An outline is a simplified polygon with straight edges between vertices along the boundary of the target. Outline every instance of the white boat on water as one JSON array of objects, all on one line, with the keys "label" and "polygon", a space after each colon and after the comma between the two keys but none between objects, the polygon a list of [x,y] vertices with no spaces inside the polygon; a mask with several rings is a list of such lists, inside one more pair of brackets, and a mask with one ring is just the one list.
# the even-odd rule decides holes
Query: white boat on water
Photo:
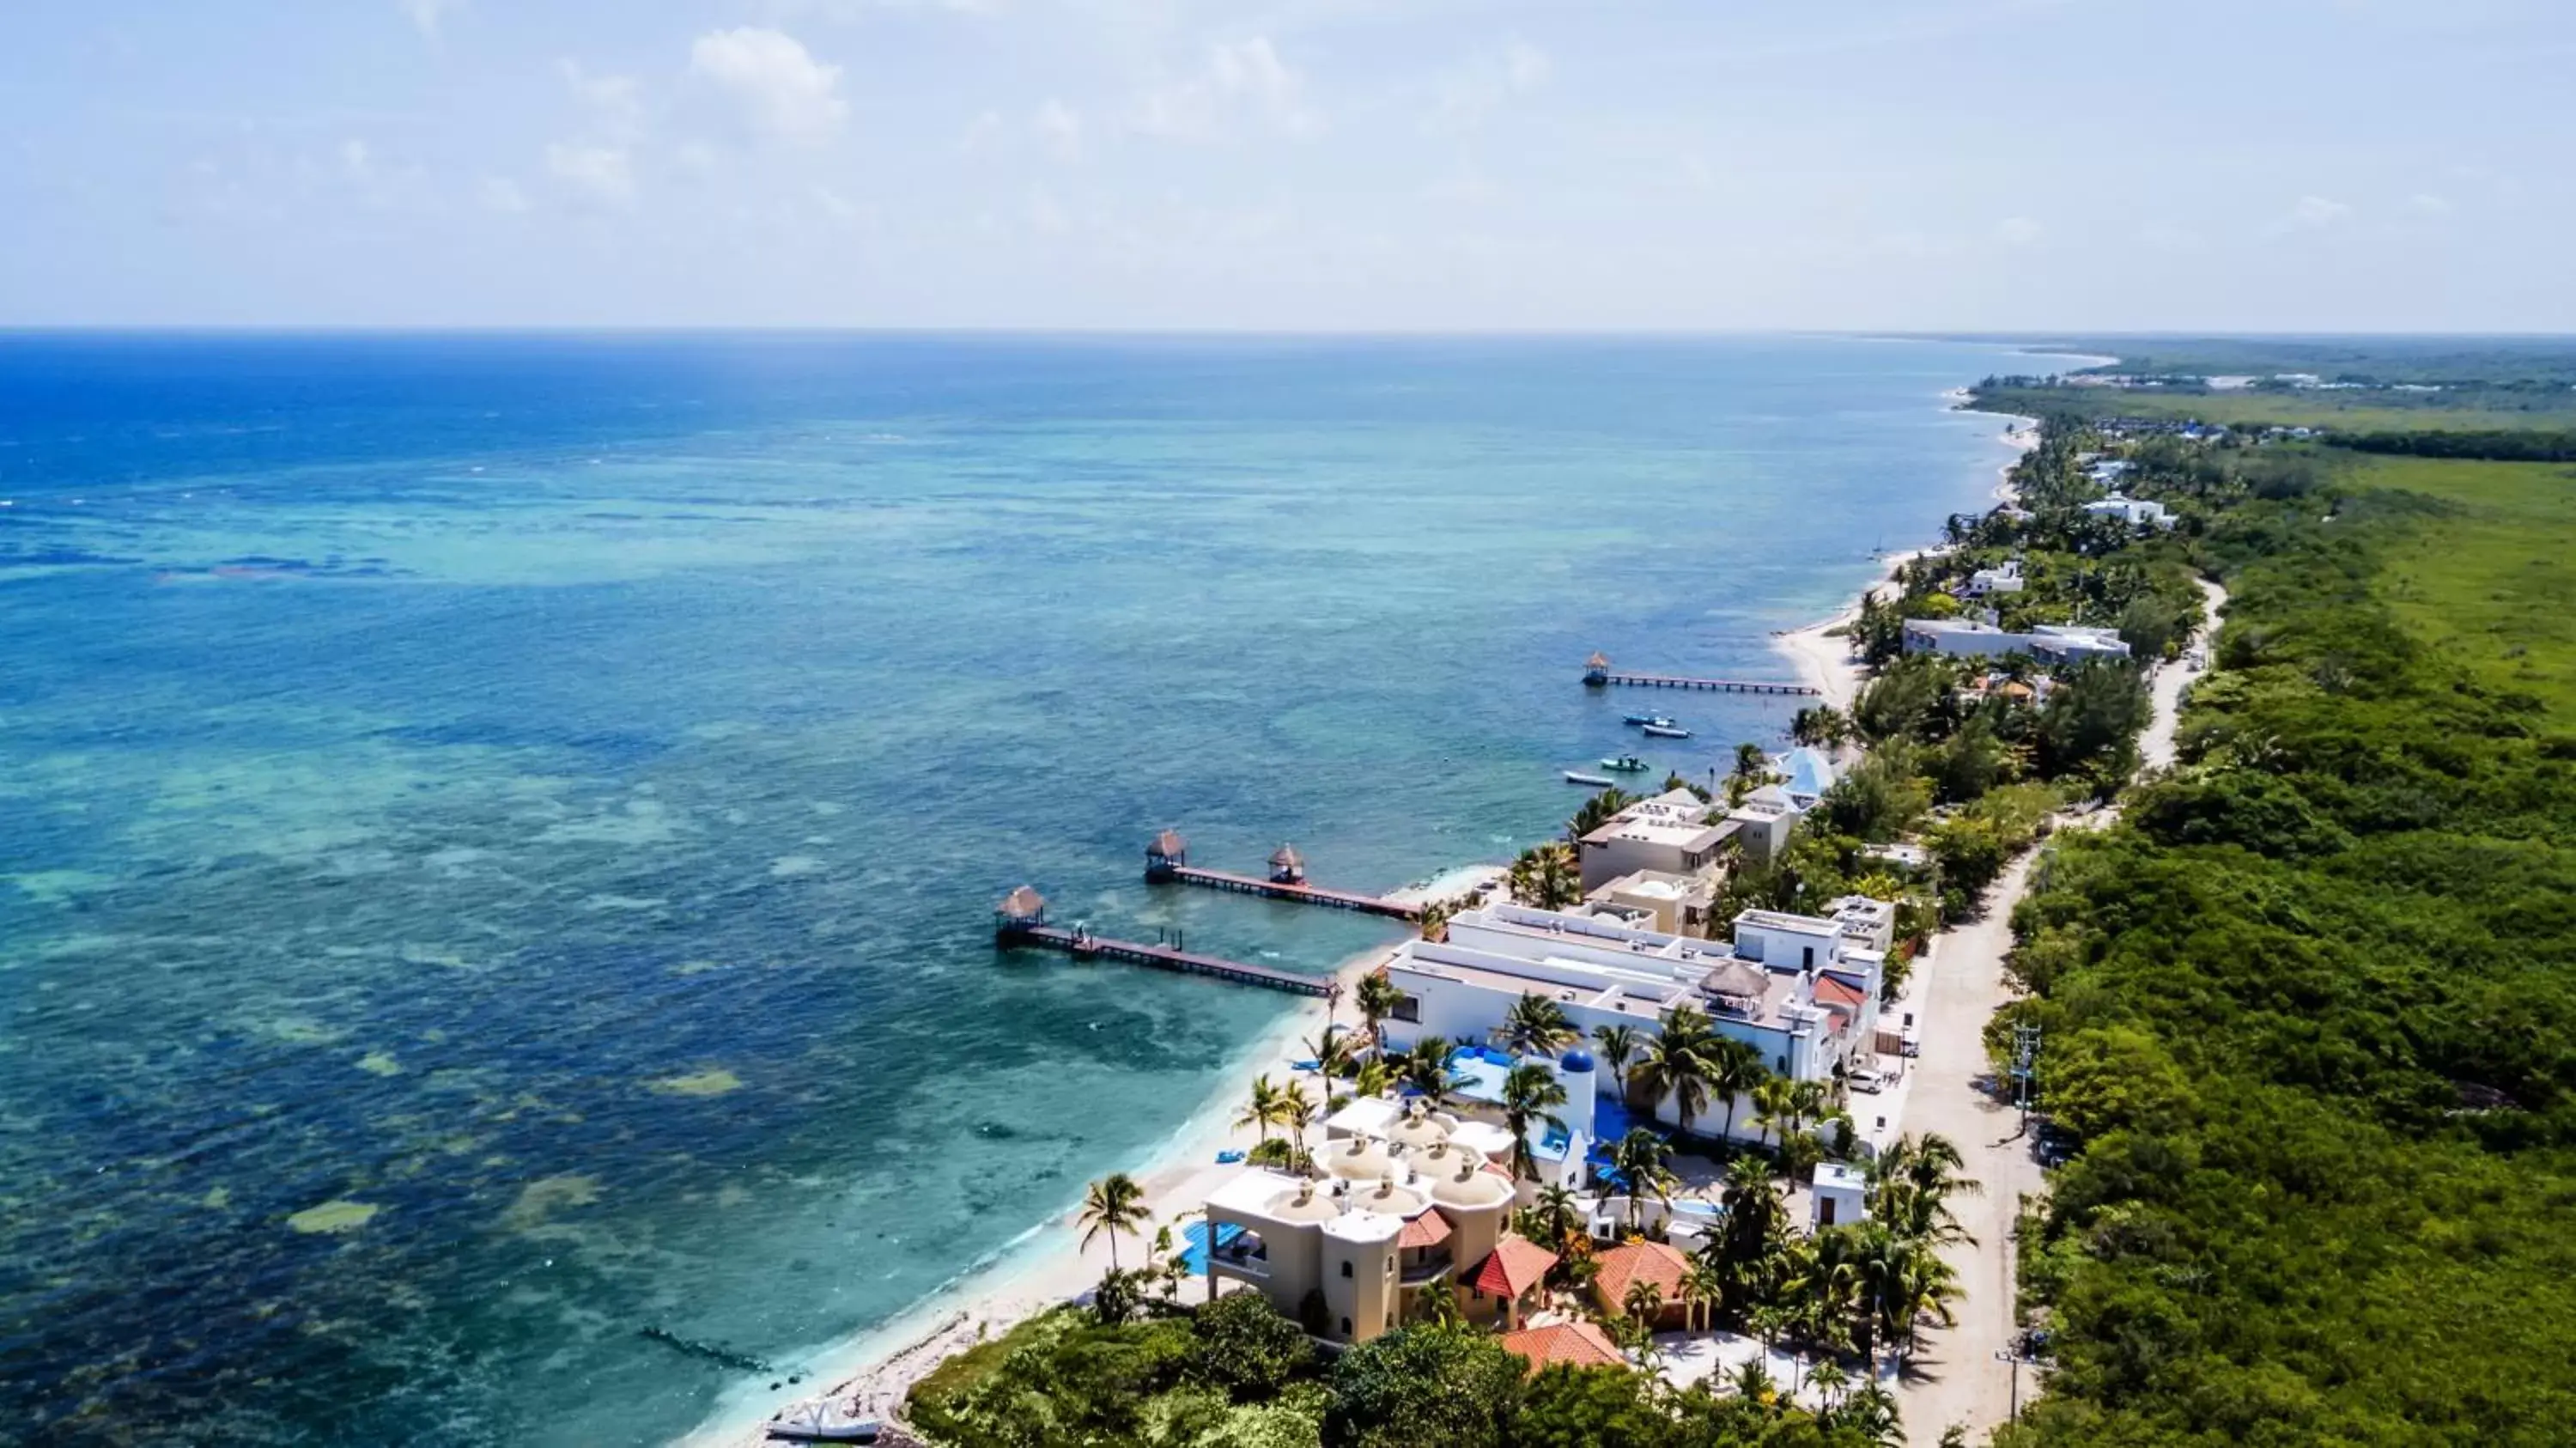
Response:
[{"label": "white boat on water", "polygon": [[1681,739],[1691,737],[1691,730],[1667,724],[1649,724],[1642,727],[1642,732],[1647,735],[1658,737]]},{"label": "white boat on water", "polygon": [[1595,788],[1610,788],[1616,782],[1605,776],[1590,774],[1568,769],[1564,774],[1565,780],[1569,783]]}]

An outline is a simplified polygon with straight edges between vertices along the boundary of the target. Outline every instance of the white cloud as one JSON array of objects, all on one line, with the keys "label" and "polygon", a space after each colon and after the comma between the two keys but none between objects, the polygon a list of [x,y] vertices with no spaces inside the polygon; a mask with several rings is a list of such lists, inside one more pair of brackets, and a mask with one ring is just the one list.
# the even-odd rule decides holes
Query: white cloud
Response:
[{"label": "white cloud", "polygon": [[2008,246],[2021,247],[2030,245],[2038,240],[2042,233],[2040,225],[2029,218],[2016,216],[2005,219],[1997,224],[1993,233],[1996,240]]},{"label": "white cloud", "polygon": [[2335,225],[2352,217],[2355,209],[2347,204],[2313,194],[2300,197],[2294,205],[2289,216],[2289,223],[2298,227],[2317,228]]},{"label": "white cloud", "polygon": [[1185,140],[1215,140],[1229,133],[1238,117],[1248,116],[1280,134],[1307,136],[1320,129],[1320,120],[1303,104],[1304,77],[1281,59],[1269,38],[1258,36],[1238,42],[1211,45],[1205,68],[1185,80],[1147,95],[1135,123],[1140,131]]},{"label": "white cloud", "polygon": [[524,213],[531,208],[524,191],[515,181],[506,178],[486,177],[479,184],[477,193],[480,204],[488,211],[506,214]]},{"label": "white cloud", "polygon": [[2406,204],[2409,211],[2422,215],[2434,216],[2447,215],[2453,212],[2456,207],[2446,198],[2432,193],[2417,193],[2409,198]]},{"label": "white cloud", "polygon": [[1515,37],[1498,47],[1478,53],[1435,85],[1435,111],[1430,123],[1435,129],[1458,130],[1474,128],[1510,99],[1543,86],[1552,73],[1552,63],[1545,51]]},{"label": "white cloud", "polygon": [[584,143],[552,143],[546,149],[546,164],[550,173],[587,199],[620,206],[632,203],[636,194],[630,159],[624,148]]},{"label": "white cloud", "polygon": [[773,29],[747,26],[700,35],[692,47],[690,70],[724,90],[743,106],[754,127],[788,140],[809,142],[823,139],[839,129],[849,109],[838,93],[841,67],[820,62],[794,37]]},{"label": "white cloud", "polygon": [[597,129],[606,135],[622,141],[634,140],[643,130],[643,99],[641,83],[632,76],[592,74],[577,60],[567,59],[560,62],[560,70],[568,88],[591,115]]},{"label": "white cloud", "polygon": [[338,148],[338,155],[343,170],[350,179],[364,181],[373,174],[372,156],[368,144],[362,139],[351,138],[343,140]]},{"label": "white cloud", "polygon": [[1080,114],[1056,99],[1050,99],[1038,109],[1032,121],[1033,129],[1049,153],[1064,161],[1079,160],[1082,151],[1083,129]]},{"label": "white cloud", "polygon": [[959,149],[970,154],[979,154],[996,149],[1000,145],[1007,125],[998,111],[987,110],[978,114],[968,126],[958,142]]},{"label": "white cloud", "polygon": [[397,0],[398,7],[424,36],[434,40],[439,37],[443,22],[448,15],[464,9],[464,0]]}]

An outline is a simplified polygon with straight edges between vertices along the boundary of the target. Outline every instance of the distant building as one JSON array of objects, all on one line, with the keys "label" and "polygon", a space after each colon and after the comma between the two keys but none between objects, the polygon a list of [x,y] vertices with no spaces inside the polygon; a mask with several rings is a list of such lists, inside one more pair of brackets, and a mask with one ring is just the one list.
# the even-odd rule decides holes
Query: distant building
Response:
[{"label": "distant building", "polygon": [[1599,911],[1615,912],[1648,929],[1679,935],[1707,936],[1716,889],[1716,879],[1709,873],[1687,875],[1642,869],[1612,880],[1587,894],[1586,901]]},{"label": "distant building", "polygon": [[1965,586],[1966,597],[1983,598],[1993,594],[2018,594],[2024,590],[2025,584],[2019,560],[2009,560],[1995,567],[1976,570],[1970,576]]},{"label": "distant building", "polygon": [[2096,517],[2115,517],[2132,526],[2173,527],[2176,517],[2160,503],[2150,500],[2132,499],[2115,492],[2108,498],[2083,505],[2084,511]]},{"label": "distant building", "polygon": [[1737,828],[1736,838],[1747,861],[1765,865],[1785,851],[1790,836],[1806,811],[1784,787],[1775,782],[1758,787],[1726,812],[1725,818]]},{"label": "distant building", "polygon": [[1677,789],[1632,804],[1579,840],[1581,884],[1588,894],[1617,878],[1642,871],[1681,875],[1696,874],[1719,862],[1722,846],[1743,827],[1729,819],[1712,820],[1712,805],[1686,789]]},{"label": "distant building", "polygon": [[2068,664],[2099,657],[2129,657],[2131,650],[2114,629],[2069,625],[2038,625],[2027,631],[2008,631],[1983,621],[1957,619],[1907,619],[1902,626],[1902,640],[1905,651],[1994,657],[2020,653],[2049,663]]}]

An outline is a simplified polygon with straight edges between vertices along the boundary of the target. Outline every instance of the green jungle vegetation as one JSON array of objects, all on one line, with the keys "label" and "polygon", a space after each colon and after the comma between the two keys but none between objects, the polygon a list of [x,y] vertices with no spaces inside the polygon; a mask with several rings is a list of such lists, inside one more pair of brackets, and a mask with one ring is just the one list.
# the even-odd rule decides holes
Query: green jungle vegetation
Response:
[{"label": "green jungle vegetation", "polygon": [[1088,1307],[1057,1308],[948,1363],[912,1391],[907,1406],[911,1424],[933,1442],[964,1448],[1075,1448],[1080,1445],[1136,1445],[1140,1448],[1494,1448],[1869,1448],[1897,1441],[1893,1402],[1884,1392],[1860,1388],[1820,1412],[1793,1405],[1760,1377],[1678,1393],[1658,1392],[1640,1372],[1555,1366],[1534,1375],[1490,1335],[1453,1325],[1417,1323],[1329,1358],[1256,1292],[1235,1292],[1191,1313],[1170,1307],[1112,1321]]},{"label": "green jungle vegetation", "polygon": [[2054,1355],[2047,1392],[1999,1444],[2563,1444],[2576,1417],[2576,1023],[2576,630],[2567,622],[2576,468],[2361,455],[2337,449],[2230,441],[2136,475],[2130,491],[2189,507],[2182,540],[2233,592],[2212,675],[2195,686],[2179,738],[2182,767],[2133,791],[2121,824],[2051,844],[2039,887],[2016,912],[2015,972],[2034,994],[1999,1017],[1989,1039],[1999,1050],[2017,1021],[2042,1025],[2041,1106],[2078,1147],[2023,1226],[2023,1294]]}]

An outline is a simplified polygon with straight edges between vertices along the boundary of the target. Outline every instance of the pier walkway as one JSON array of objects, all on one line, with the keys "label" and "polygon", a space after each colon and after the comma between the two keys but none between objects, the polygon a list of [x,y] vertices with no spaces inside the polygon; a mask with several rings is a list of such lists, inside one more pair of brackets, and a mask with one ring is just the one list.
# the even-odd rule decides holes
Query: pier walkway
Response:
[{"label": "pier walkway", "polygon": [[1007,926],[997,933],[997,943],[1004,947],[1024,947],[1053,950],[1082,959],[1108,959],[1314,997],[1327,997],[1333,987],[1330,978],[1305,975],[1257,964],[1238,962],[1163,946],[1099,937],[1086,932],[1041,923]]},{"label": "pier walkway", "polygon": [[1306,884],[1270,880],[1221,871],[1178,865],[1148,872],[1149,883],[1181,883],[1410,921],[1420,919],[1421,907],[1393,900]]},{"label": "pier walkway", "polygon": [[1819,696],[1822,691],[1817,687],[1793,683],[1614,672],[1605,656],[1596,652],[1588,661],[1582,679],[1587,687],[1598,688],[1612,685],[1793,696]]},{"label": "pier walkway", "polygon": [[1270,875],[1266,878],[1189,866],[1185,840],[1177,831],[1166,829],[1147,846],[1144,878],[1148,884],[1180,883],[1415,922],[1422,917],[1422,906],[1390,899],[1312,885],[1305,881],[1303,858],[1292,845],[1282,845],[1269,859]]}]

